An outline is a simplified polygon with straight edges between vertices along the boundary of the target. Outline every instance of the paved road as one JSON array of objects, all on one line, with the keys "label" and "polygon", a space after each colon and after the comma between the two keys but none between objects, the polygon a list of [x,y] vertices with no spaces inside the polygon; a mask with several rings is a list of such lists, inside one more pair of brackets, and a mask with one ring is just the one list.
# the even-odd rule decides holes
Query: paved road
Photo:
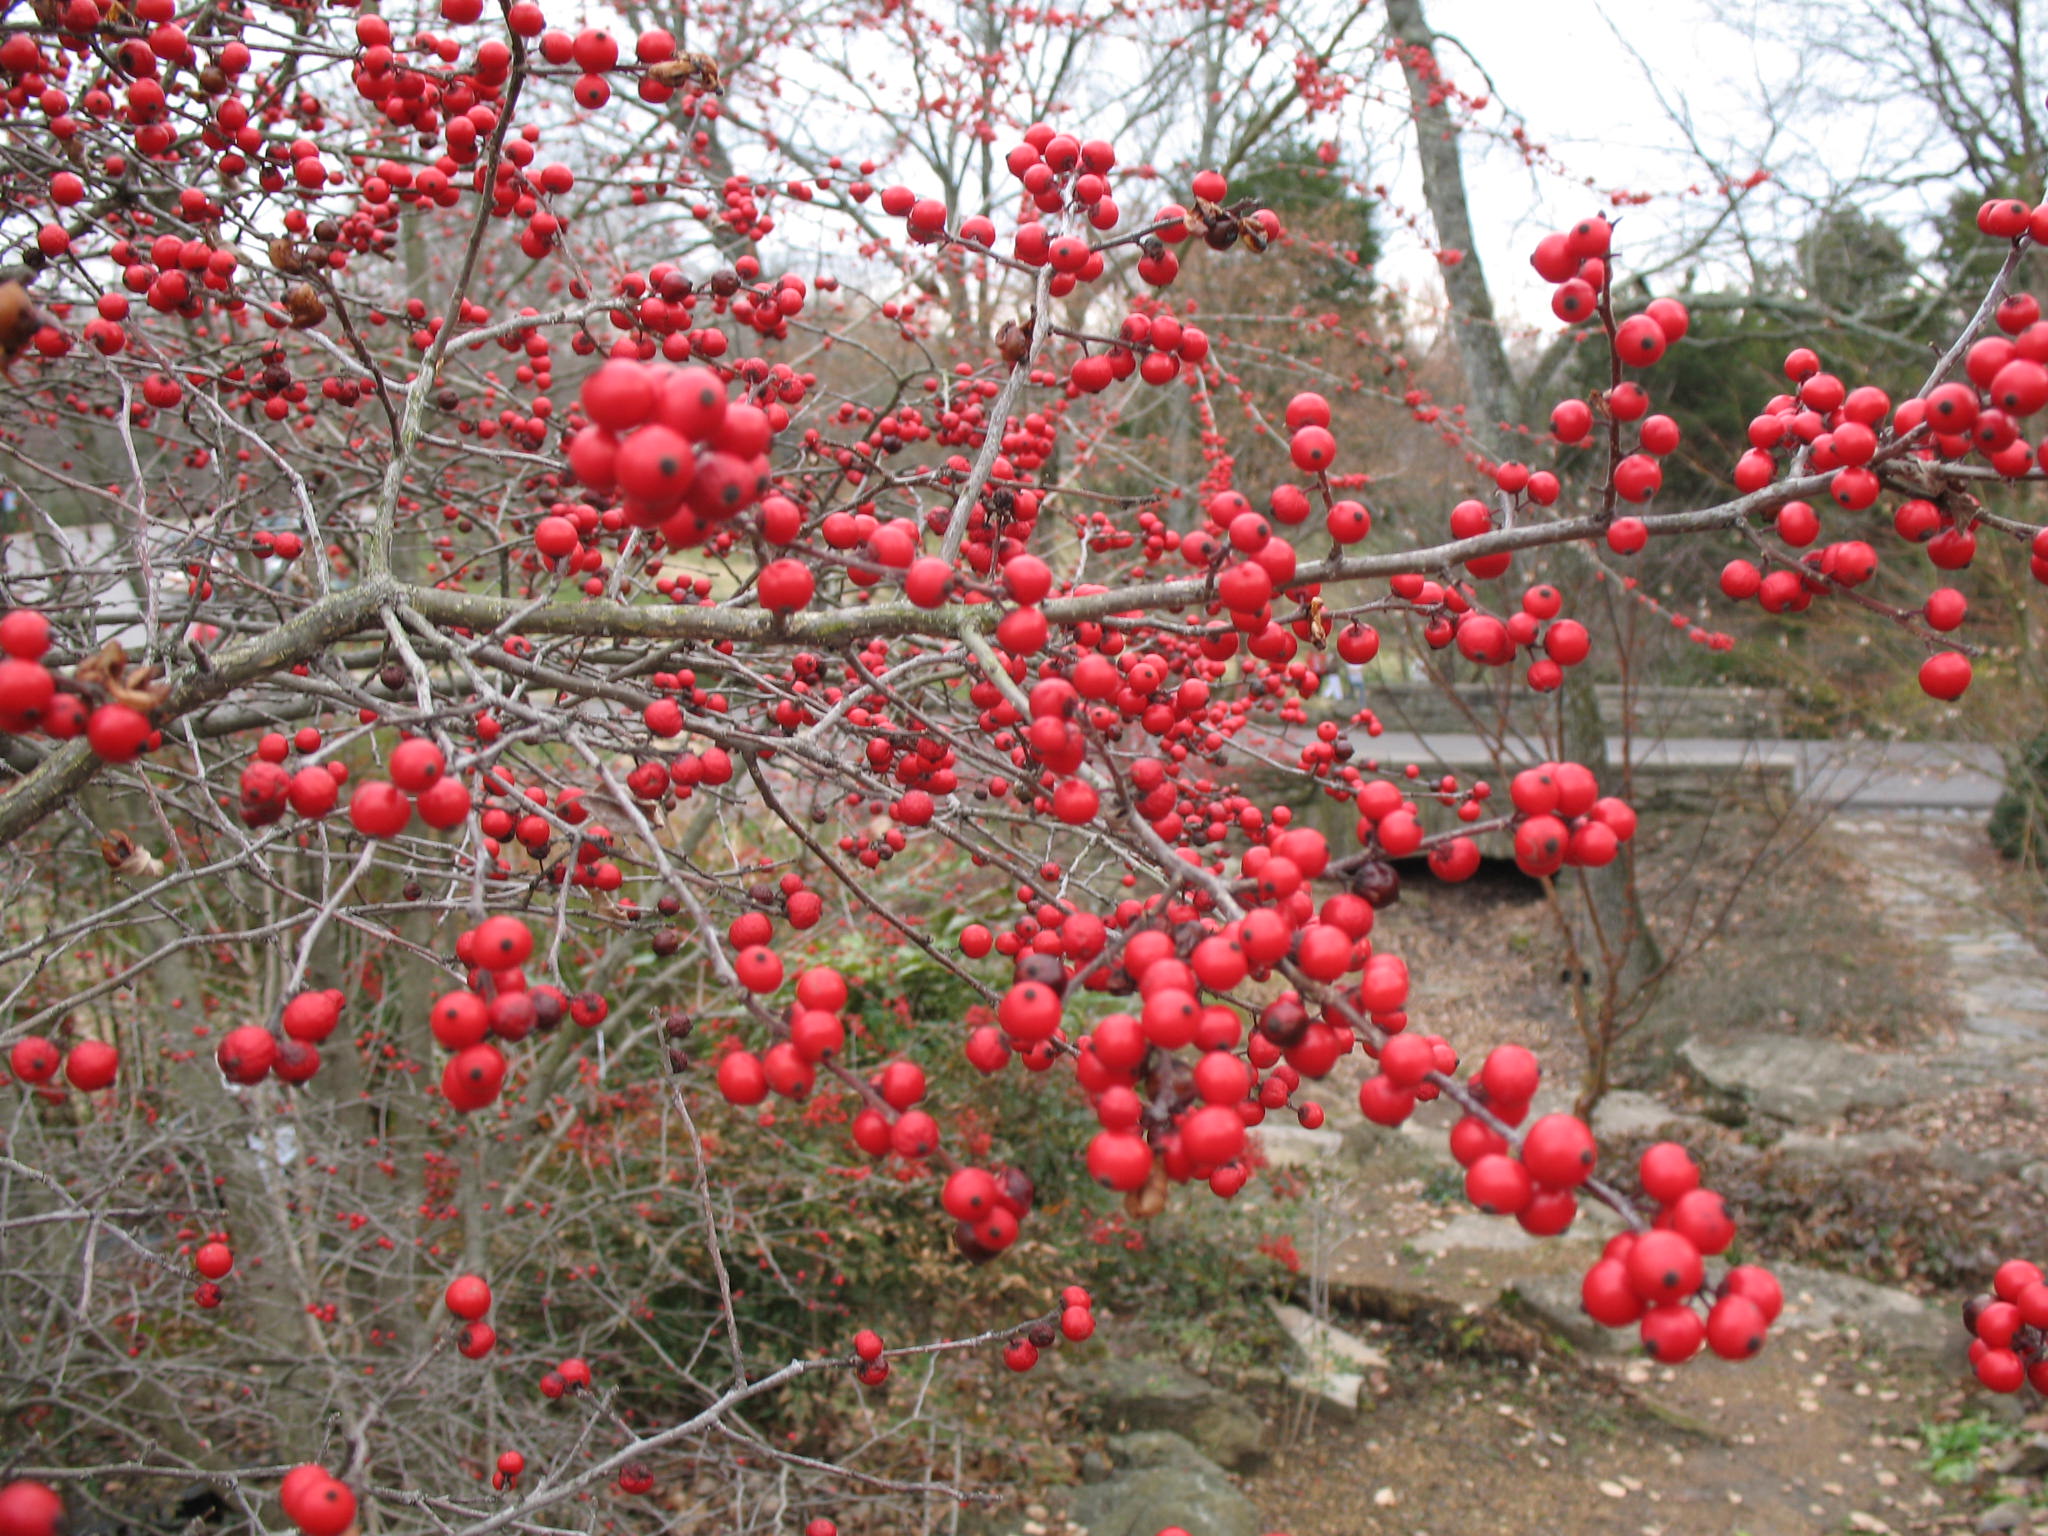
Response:
[{"label": "paved road", "polygon": [[[1996,749],[1971,744],[1854,742],[1669,737],[1635,742],[1635,761],[1648,772],[1733,773],[1756,769],[1789,774],[1794,789],[1805,798],[1853,810],[1897,810],[1980,814],[1988,811],[2003,789],[2004,765]],[[1388,732],[1373,738],[1360,731],[1351,736],[1360,758],[1465,771],[1494,769],[1487,743],[1478,734]],[[1544,755],[1540,742],[1510,745],[1510,763],[1538,762]],[[1618,763],[1624,746],[1621,737],[1609,738],[1609,756]]]}]

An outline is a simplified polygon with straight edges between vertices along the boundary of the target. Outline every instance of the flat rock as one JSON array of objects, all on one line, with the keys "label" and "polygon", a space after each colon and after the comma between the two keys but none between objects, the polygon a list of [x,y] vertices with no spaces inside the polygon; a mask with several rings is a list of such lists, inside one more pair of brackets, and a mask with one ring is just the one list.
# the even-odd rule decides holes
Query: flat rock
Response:
[{"label": "flat rock", "polygon": [[1997,1468],[1998,1476],[2033,1478],[2048,1474],[2048,1436],[2036,1436],[2000,1460]]},{"label": "flat rock", "polygon": [[1856,1109],[1895,1106],[1932,1092],[1919,1058],[1862,1051],[1832,1042],[1797,1036],[1755,1033],[1714,1041],[1696,1038],[1683,1043],[1679,1053],[1691,1071],[1712,1089],[1768,1117],[1805,1125],[1829,1124]]},{"label": "flat rock", "polygon": [[1981,1180],[2004,1175],[2024,1175],[2024,1171],[2034,1160],[2030,1151],[2019,1148],[1988,1148],[1975,1151],[1944,1145],[1929,1152],[1928,1160],[1934,1168],[1968,1179]]},{"label": "flat rock", "polygon": [[1669,1126],[1697,1123],[1700,1118],[1676,1109],[1648,1094],[1633,1090],[1616,1090],[1605,1095],[1595,1107],[1592,1120],[1593,1131],[1602,1139],[1644,1134]]},{"label": "flat rock", "polygon": [[1952,1324],[1947,1315],[1908,1292],[1799,1264],[1775,1263],[1770,1266],[1784,1290],[1785,1307],[1776,1327],[1814,1333],[1857,1332],[1862,1339],[1894,1352],[1941,1356],[1957,1347],[1962,1336],[1960,1324]]},{"label": "flat rock", "polygon": [[1269,1304],[1274,1315],[1296,1345],[1305,1363],[1303,1370],[1289,1372],[1285,1379],[1290,1388],[1346,1413],[1357,1414],[1363,1401],[1368,1372],[1385,1369],[1389,1360],[1376,1346],[1328,1323],[1301,1308],[1275,1301]]},{"label": "flat rock", "polygon": [[1618,1356],[1640,1352],[1640,1340],[1634,1328],[1609,1329],[1592,1320],[1583,1310],[1579,1277],[1568,1274],[1526,1277],[1515,1281],[1504,1295],[1512,1295],[1515,1304],[1548,1330],[1562,1337],[1584,1354]]},{"label": "flat rock", "polygon": [[1922,1142],[1905,1131],[1880,1131],[1829,1136],[1795,1131],[1781,1137],[1772,1150],[1790,1159],[1805,1164],[1847,1165],[1919,1150]]},{"label": "flat rock", "polygon": [[1276,1318],[1307,1359],[1316,1364],[1343,1364],[1358,1370],[1382,1369],[1388,1365],[1388,1358],[1378,1347],[1291,1304],[1273,1302],[1269,1304]]},{"label": "flat rock", "polygon": [[1515,1221],[1468,1212],[1453,1217],[1441,1228],[1421,1233],[1410,1239],[1410,1245],[1418,1252],[1438,1257],[1454,1250],[1500,1252],[1514,1252],[1537,1247],[1540,1240],[1527,1233]]},{"label": "flat rock", "polygon": [[2016,1501],[1996,1505],[1978,1516],[1973,1527],[1978,1536],[1998,1536],[2002,1533],[2012,1533],[2016,1536],[2023,1536],[2032,1529],[2031,1517],[2026,1505]]},{"label": "flat rock", "polygon": [[1112,1431],[1169,1430],[1193,1444],[1203,1455],[1233,1470],[1243,1471],[1263,1463],[1270,1454],[1259,1418],[1247,1407],[1177,1363],[1135,1360],[1105,1362],[1080,1373],[1074,1384],[1084,1395],[1079,1411],[1087,1418]]},{"label": "flat rock", "polygon": [[1168,1526],[1179,1526],[1193,1536],[1257,1536],[1265,1528],[1251,1502],[1229,1480],[1226,1474],[1183,1436],[1167,1431],[1153,1431],[1115,1437],[1109,1445],[1118,1469],[1105,1480],[1075,1490],[1067,1517],[1091,1536],[1152,1536]]},{"label": "flat rock", "polygon": [[1267,1164],[1276,1167],[1307,1167],[1332,1165],[1342,1159],[1345,1151],[1345,1138],[1339,1130],[1329,1127],[1315,1131],[1283,1124],[1267,1124],[1256,1129],[1252,1135],[1262,1148]]},{"label": "flat rock", "polygon": [[1171,1430],[1146,1430],[1111,1436],[1107,1442],[1110,1475],[1125,1474],[1137,1470],[1164,1467],[1178,1467],[1198,1471],[1216,1465],[1184,1436]]}]

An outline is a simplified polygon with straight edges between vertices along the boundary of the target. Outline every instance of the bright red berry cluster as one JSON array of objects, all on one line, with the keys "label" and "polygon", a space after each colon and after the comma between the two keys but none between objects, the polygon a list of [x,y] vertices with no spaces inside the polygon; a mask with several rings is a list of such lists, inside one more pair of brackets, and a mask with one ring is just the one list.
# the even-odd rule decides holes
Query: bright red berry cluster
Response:
[{"label": "bright red berry cluster", "polygon": [[568,441],[568,464],[578,483],[602,495],[618,494],[625,526],[658,530],[670,549],[692,548],[704,542],[714,530],[760,500],[772,483],[767,455],[776,427],[768,411],[752,404],[729,401],[725,382],[713,369],[641,363],[635,345],[627,340],[581,387],[580,408],[588,423]]},{"label": "bright red berry cluster", "polygon": [[1582,1282],[1582,1303],[1589,1316],[1611,1329],[1637,1324],[1646,1350],[1659,1361],[1671,1365],[1690,1359],[1704,1345],[1721,1358],[1740,1361],[1756,1354],[1783,1308],[1782,1288],[1768,1270],[1748,1263],[1730,1268],[1710,1294],[1704,1261],[1728,1250],[1737,1230],[1720,1195],[1701,1186],[1699,1170],[1686,1149],[1668,1141],[1645,1150],[1638,1170],[1644,1194],[1659,1206],[1650,1230],[1622,1232],[1611,1239]]},{"label": "bright red berry cluster", "polygon": [[1999,1266],[1994,1277],[1993,1292],[1971,1298],[1963,1308],[1964,1325],[1971,1335],[1969,1360],[1980,1382],[1993,1391],[2012,1394],[2028,1383],[2039,1393],[2048,1394],[2048,1284],[2039,1265],[2013,1258]]}]

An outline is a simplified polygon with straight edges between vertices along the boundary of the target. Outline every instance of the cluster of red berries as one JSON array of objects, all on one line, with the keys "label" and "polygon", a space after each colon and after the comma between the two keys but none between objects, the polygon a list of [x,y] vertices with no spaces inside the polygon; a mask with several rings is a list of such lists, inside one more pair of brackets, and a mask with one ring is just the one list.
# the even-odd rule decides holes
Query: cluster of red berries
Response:
[{"label": "cluster of red berries", "polygon": [[1105,351],[1077,358],[1070,370],[1071,393],[1095,394],[1135,373],[1147,384],[1161,386],[1180,378],[1186,365],[1199,364],[1208,359],[1210,347],[1208,333],[1169,314],[1136,313],[1125,317],[1119,328],[1119,344]]},{"label": "cluster of red berries", "polygon": [[1995,1392],[2013,1393],[2029,1382],[2038,1393],[2048,1394],[2048,1284],[2039,1265],[2013,1258],[1995,1271],[1992,1293],[1974,1297],[1963,1306],[1963,1321],[1972,1336],[1969,1348],[1970,1362],[1980,1382]]},{"label": "cluster of red berries", "polygon": [[[553,791],[539,784],[518,788],[501,772],[493,769],[485,775],[483,786],[489,794],[479,820],[491,875],[509,879],[512,867],[501,857],[507,843],[516,843],[537,863],[547,858],[559,825],[573,830],[573,859],[547,865],[541,876],[553,885],[567,879],[572,886],[615,892],[624,885],[623,870],[608,856],[613,850],[613,834],[604,824],[592,822],[582,789],[572,785]],[[690,784],[728,782],[732,765],[722,752],[698,758],[686,755],[669,765],[679,796],[686,797]],[[493,740],[500,730],[494,716],[479,716],[478,733],[481,739]],[[657,700],[649,712],[676,707],[671,700]],[[682,730],[678,710],[676,732]]]},{"label": "cluster of red berries", "polygon": [[[1672,1365],[1691,1358],[1704,1344],[1725,1359],[1755,1355],[1782,1306],[1782,1294],[1769,1272],[1750,1265],[1731,1270],[1704,1316],[1693,1303],[1705,1284],[1704,1258],[1722,1254],[1734,1240],[1735,1226],[1720,1195],[1700,1187],[1700,1171],[1684,1147],[1664,1142],[1646,1151],[1638,1167],[1643,1189],[1660,1207],[1650,1231],[1617,1234],[1583,1280],[1582,1302],[1588,1314],[1609,1328],[1638,1324],[1651,1355]],[[1465,1196],[1485,1214],[1512,1218],[1534,1236],[1557,1236],[1570,1228],[1578,1214],[1578,1194],[1598,1169],[1598,1149],[1591,1128],[1579,1117],[1559,1112],[1539,1117],[1513,1140],[1498,1127],[1521,1127],[1541,1082],[1540,1063],[1526,1048],[1506,1044],[1491,1051],[1467,1085],[1486,1115],[1467,1113],[1450,1130],[1450,1150],[1465,1171]],[[1380,1071],[1361,1086],[1360,1109],[1377,1124],[1399,1125],[1419,1102],[1435,1097],[1456,1067],[1456,1056],[1442,1040],[1402,1031],[1390,1035],[1377,1049]],[[1383,1029],[1392,1021],[1375,1014],[1374,1022]]]},{"label": "cluster of red berries", "polygon": [[[1466,1197],[1485,1214],[1514,1217],[1524,1229],[1539,1237],[1557,1235],[1568,1229],[1577,1216],[1577,1191],[1592,1177],[1597,1165],[1597,1149],[1591,1129],[1575,1115],[1553,1114],[1540,1117],[1521,1135],[1519,1148],[1480,1117],[1468,1114],[1454,1125],[1449,1142],[1454,1156],[1466,1170]],[[1522,1047],[1507,1045],[1492,1050],[1471,1082],[1490,1114],[1509,1127],[1519,1126],[1528,1113],[1541,1072],[1535,1056]]]},{"label": "cluster of red berries", "polygon": [[357,1500],[352,1490],[317,1464],[302,1464],[286,1474],[280,1485],[279,1501],[286,1518],[305,1536],[341,1536],[356,1522]]},{"label": "cluster of red berries", "polygon": [[558,1400],[571,1392],[590,1392],[593,1388],[593,1377],[588,1363],[580,1357],[570,1357],[560,1360],[553,1369],[543,1374],[539,1382],[539,1391],[548,1400]]},{"label": "cluster of red berries", "polygon": [[1706,1296],[1704,1259],[1726,1252],[1737,1231],[1722,1196],[1701,1186],[1699,1168],[1684,1147],[1666,1141],[1646,1149],[1637,1169],[1644,1194],[1660,1206],[1651,1230],[1616,1234],[1582,1281],[1582,1304],[1588,1315],[1610,1329],[1638,1324],[1645,1349],[1663,1364],[1678,1364],[1693,1357],[1704,1345],[1722,1359],[1739,1360],[1756,1355],[1783,1307],[1782,1288],[1767,1269],[1747,1264],[1732,1267],[1721,1280],[1703,1314],[1700,1308]]},{"label": "cluster of red berries", "polygon": [[588,422],[568,442],[568,464],[578,482],[603,496],[617,493],[627,526],[658,530],[671,549],[689,548],[704,542],[712,530],[759,501],[770,485],[768,451],[774,430],[769,413],[749,403],[728,401],[726,383],[711,369],[638,362],[631,342],[624,342],[610,359],[586,378],[580,393],[581,412]]},{"label": "cluster of red berries", "polygon": [[495,1490],[506,1491],[515,1487],[518,1479],[526,1470],[526,1459],[520,1451],[508,1450],[498,1456],[492,1476],[492,1485]]},{"label": "cluster of red berries", "polygon": [[[1597,215],[1540,240],[1531,258],[1539,275],[1556,285],[1552,297],[1553,314],[1571,326],[1604,315],[1609,290],[1612,225]],[[1635,506],[1651,500],[1663,486],[1661,460],[1680,447],[1681,431],[1669,416],[1650,414],[1650,395],[1632,379],[1603,392],[1598,405],[1617,424],[1635,424],[1636,451],[1623,456],[1615,465],[1610,479],[1617,498]],[[1659,362],[1669,347],[1686,336],[1690,328],[1689,310],[1675,299],[1659,298],[1612,327],[1611,346],[1622,365],[1643,369]],[[1593,406],[1581,398],[1561,401],[1552,409],[1552,430],[1558,441],[1570,445],[1587,441],[1596,420]],[[1635,554],[1647,543],[1648,529],[1639,518],[1614,518],[1605,537],[1610,548],[1621,554]]]},{"label": "cluster of red berries", "polygon": [[497,1337],[494,1328],[483,1320],[493,1302],[492,1290],[482,1277],[472,1274],[462,1274],[453,1278],[444,1290],[444,1304],[449,1312],[464,1324],[457,1336],[457,1350],[467,1358],[476,1359],[486,1356],[495,1348]]},{"label": "cluster of red berries", "polygon": [[1006,1344],[1003,1351],[1005,1367],[1016,1373],[1029,1372],[1038,1362],[1043,1350],[1052,1346],[1061,1338],[1077,1343],[1092,1337],[1096,1326],[1090,1293],[1080,1286],[1069,1286],[1062,1292],[1060,1317],[1056,1326],[1049,1321],[1034,1322]]},{"label": "cluster of red berries", "polygon": [[[1803,453],[1811,470],[1831,474],[1830,496],[1844,510],[1861,513],[1875,504],[1883,488],[1875,463],[1882,451],[1926,462],[1956,461],[1974,453],[2008,479],[2048,464],[2048,437],[2031,443],[2021,430],[2026,419],[2048,408],[2048,324],[2034,295],[2017,292],[2004,298],[1994,315],[2001,334],[1979,338],[1963,356],[1966,380],[1950,380],[1897,405],[1876,386],[1847,387],[1809,347],[1794,348],[1782,365],[1794,391],[1774,397],[1748,425],[1749,447],[1734,467],[1734,484],[1745,493],[1763,489],[1778,475],[1780,453]],[[1820,534],[1820,517],[1806,501],[1788,501],[1772,513],[1779,540],[1804,554],[1767,574],[1750,561],[1733,561],[1722,571],[1721,590],[1736,601],[1754,599],[1773,613],[1803,611],[1815,596],[1860,585],[1876,573],[1879,558],[1866,542],[1850,540],[1810,549]],[[1967,569],[1976,554],[1976,521],[1944,503],[1915,498],[1900,505],[1893,517],[1893,530],[1906,542],[1921,545],[1937,570]],[[2016,239],[2048,228],[2048,204],[2037,210],[2009,198],[1986,203],[1979,211],[1978,229],[1996,238]],[[1962,651],[1934,650],[1920,668],[1920,685],[1932,698],[1959,699],[1972,682],[1972,662]],[[1942,587],[1913,616],[1945,634],[1961,624],[1968,608],[1960,594]],[[2048,585],[2048,529],[2029,540],[2030,571],[2036,581]]]},{"label": "cluster of red berries", "polygon": [[224,1293],[219,1283],[234,1269],[235,1257],[224,1233],[214,1233],[193,1253],[193,1264],[203,1279],[195,1290],[193,1300],[200,1308],[210,1310],[218,1307],[224,1299]]},{"label": "cluster of red berries", "polygon": [[[1003,1346],[1003,1360],[1008,1369],[1019,1374],[1030,1371],[1038,1362],[1043,1351],[1063,1337],[1070,1342],[1082,1342],[1093,1336],[1096,1327],[1091,1294],[1081,1286],[1069,1286],[1062,1291],[1057,1324],[1049,1317],[1028,1325]],[[866,1386],[880,1386],[888,1379],[891,1369],[882,1337],[871,1329],[861,1329],[853,1339],[855,1376]],[[820,1523],[832,1530],[829,1522],[817,1522],[808,1529],[815,1534]]]},{"label": "cluster of red berries", "polygon": [[9,1050],[8,1067],[13,1077],[23,1084],[53,1092],[48,1088],[62,1067],[66,1081],[79,1092],[96,1092],[111,1086],[118,1075],[119,1053],[117,1046],[94,1039],[80,1040],[64,1051],[46,1037],[31,1034],[16,1041]]},{"label": "cluster of red berries", "polygon": [[321,1064],[318,1048],[336,1029],[345,999],[340,989],[321,989],[296,993],[282,1009],[276,1031],[249,1024],[231,1029],[216,1048],[216,1062],[227,1082],[251,1087],[274,1074],[279,1080],[297,1086],[316,1076]]},{"label": "cluster of red berries", "polygon": [[[817,1064],[829,1053],[837,1053],[845,1043],[845,1029],[840,1016],[848,1001],[848,987],[841,973],[827,966],[800,971],[795,988],[796,996],[781,1037],[759,1055],[734,1041],[721,1057],[716,1072],[717,1085],[728,1102],[744,1108],[762,1103],[771,1091],[794,1101],[807,1097],[815,1083]],[[733,962],[742,986],[760,996],[776,991],[785,977],[781,957],[759,940],[739,949]],[[886,1095],[894,1107],[906,1109],[923,1095],[923,1074],[904,1064],[916,1077],[914,1093],[901,1075],[892,1075]],[[883,1126],[881,1156],[889,1150],[887,1125]],[[859,1124],[855,1125],[856,1139],[861,1140]],[[906,1157],[925,1154],[906,1150]],[[881,1119],[872,1109],[864,1113]]]},{"label": "cluster of red berries", "polygon": [[25,735],[39,730],[57,740],[69,740],[83,735],[96,756],[110,763],[127,763],[161,744],[161,734],[152,727],[148,712],[118,698],[92,705],[91,696],[108,691],[104,683],[61,678],[43,663],[52,642],[47,618],[33,610],[17,609],[0,618],[0,732]]},{"label": "cluster of red berries", "polygon": [[531,930],[518,918],[500,913],[457,936],[457,958],[471,968],[468,986],[440,996],[430,1008],[429,1024],[438,1044],[453,1053],[443,1069],[441,1091],[454,1108],[466,1114],[496,1102],[508,1071],[508,1062],[493,1038],[515,1043],[536,1028],[551,1028],[572,1011],[569,999],[553,986],[529,987],[523,969],[535,946]]},{"label": "cluster of red berries", "polygon": [[[1424,627],[1424,641],[1436,649],[1454,641],[1461,655],[1481,665],[1505,667],[1524,650],[1542,650],[1527,667],[1526,682],[1534,692],[1553,692],[1563,684],[1565,671],[1585,661],[1591,652],[1590,634],[1578,620],[1561,616],[1562,594],[1545,582],[1525,589],[1519,610],[1504,619],[1477,609],[1454,586],[1440,589],[1445,615],[1432,617]],[[1420,607],[1429,607],[1429,585],[1411,577],[1396,577],[1389,582],[1396,595],[1408,597]],[[1499,574],[1479,567],[1509,558],[1504,554],[1466,562],[1476,576]],[[1484,505],[1472,501],[1461,505],[1478,508],[1486,520],[1472,532],[1483,532],[1493,526]],[[1472,536],[1459,528],[1457,508],[1453,511],[1453,527],[1460,537]]]},{"label": "cluster of red berries", "polygon": [[244,768],[239,780],[239,813],[245,825],[259,828],[279,821],[288,809],[307,819],[318,819],[330,813],[338,803],[340,787],[350,777],[347,765],[336,759],[322,764],[307,764],[292,772],[284,766],[294,751],[304,754],[318,753],[325,739],[317,728],[307,725],[290,738],[273,731],[259,739],[252,761]]},{"label": "cluster of red berries", "polygon": [[955,1221],[953,1236],[956,1249],[971,1262],[984,1263],[1012,1246],[1019,1234],[1021,1222],[1029,1215],[1035,1200],[1035,1185],[1026,1173],[1012,1166],[988,1169],[968,1165],[951,1172],[941,1192],[942,1207]]},{"label": "cluster of red berries", "polygon": [[[412,737],[399,742],[388,762],[389,779],[365,779],[352,794],[347,811],[352,827],[365,836],[383,840],[406,832],[415,813],[435,830],[449,830],[466,822],[473,804],[470,792],[460,779],[448,772],[445,753],[426,737]],[[319,730],[305,726],[292,739],[274,731],[263,736],[239,780],[239,813],[247,826],[273,825],[289,810],[308,819],[320,819],[335,809],[341,785],[350,777],[346,764],[336,760],[288,771],[285,765],[292,752],[317,753],[323,742]]]},{"label": "cluster of red berries", "polygon": [[1510,799],[1523,818],[1514,829],[1514,851],[1517,865],[1531,877],[1546,878],[1564,868],[1600,868],[1612,862],[1622,845],[1633,839],[1639,821],[1633,808],[1621,798],[1600,795],[1597,778],[1591,770],[1575,762],[1544,763],[1518,772],[1510,783]]}]

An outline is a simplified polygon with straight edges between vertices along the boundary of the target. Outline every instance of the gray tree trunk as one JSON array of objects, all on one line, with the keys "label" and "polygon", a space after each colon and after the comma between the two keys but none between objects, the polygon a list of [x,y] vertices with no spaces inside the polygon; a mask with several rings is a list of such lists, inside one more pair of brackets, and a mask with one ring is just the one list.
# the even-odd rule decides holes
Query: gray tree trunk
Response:
[{"label": "gray tree trunk", "polygon": [[[1474,235],[1455,122],[1445,104],[1433,98],[1435,80],[1410,57],[1402,61],[1410,99],[1425,197],[1441,248],[1462,250],[1463,260],[1441,269],[1450,309],[1449,321],[1465,387],[1469,431],[1483,450],[1505,458],[1509,441],[1502,425],[1519,419],[1516,390]],[[1658,971],[1662,961],[1637,897],[1632,852],[1625,845],[1622,856],[1605,869],[1580,872],[1604,945],[1586,931],[1579,948],[1591,962],[1606,948],[1614,975],[1594,977],[1591,996],[1632,996]],[[1607,792],[1618,788],[1590,674],[1579,668],[1566,671],[1559,720],[1560,753],[1593,769]],[[1390,33],[1406,48],[1433,49],[1436,39],[1419,0],[1387,0]],[[1564,547],[1587,563],[1577,545]]]}]

